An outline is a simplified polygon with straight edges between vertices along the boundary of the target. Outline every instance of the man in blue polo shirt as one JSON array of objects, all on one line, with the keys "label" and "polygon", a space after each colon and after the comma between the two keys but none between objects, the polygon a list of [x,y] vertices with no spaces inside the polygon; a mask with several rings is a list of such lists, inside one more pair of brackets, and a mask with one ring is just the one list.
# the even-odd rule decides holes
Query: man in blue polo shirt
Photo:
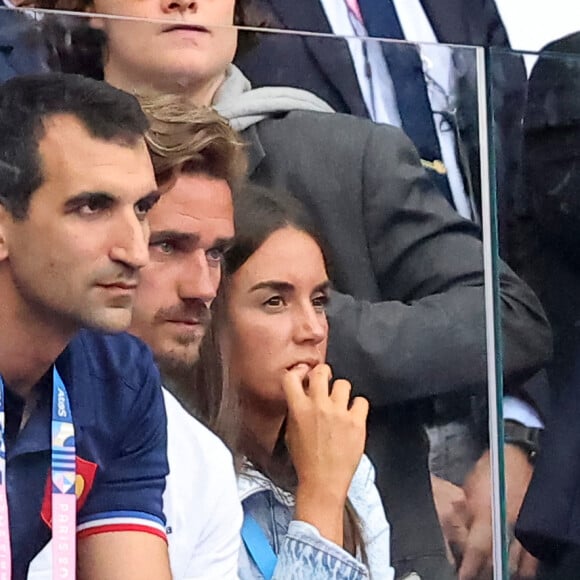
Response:
[{"label": "man in blue polo shirt", "polygon": [[[167,527],[168,549],[173,580],[236,580],[238,576],[238,557],[241,541],[240,532],[243,516],[231,453],[220,439],[186,410],[182,404],[196,415],[213,398],[206,388],[195,392],[189,388],[192,369],[197,360],[199,347],[210,320],[209,308],[216,295],[220,281],[223,252],[230,245],[234,232],[232,196],[244,179],[247,162],[244,143],[223,118],[211,109],[190,107],[177,97],[165,96],[160,98],[144,99],[142,105],[150,121],[150,128],[146,136],[162,197],[148,214],[150,262],[140,273],[130,332],[143,339],[151,348],[166,388],[162,390],[167,414],[167,456],[170,469],[163,498]],[[28,580],[51,580],[52,546],[49,542],[30,565]]]},{"label": "man in blue polo shirt", "polygon": [[103,83],[71,75],[48,75],[13,79],[0,87],[0,378],[0,578],[25,580],[30,561],[53,536],[53,577],[89,579],[170,579],[161,497],[168,469],[166,455],[166,421],[158,377],[148,349],[131,336],[98,334],[87,327],[113,334],[128,328],[139,271],[148,262],[148,211],[159,197],[144,138],[147,122],[134,98]]}]

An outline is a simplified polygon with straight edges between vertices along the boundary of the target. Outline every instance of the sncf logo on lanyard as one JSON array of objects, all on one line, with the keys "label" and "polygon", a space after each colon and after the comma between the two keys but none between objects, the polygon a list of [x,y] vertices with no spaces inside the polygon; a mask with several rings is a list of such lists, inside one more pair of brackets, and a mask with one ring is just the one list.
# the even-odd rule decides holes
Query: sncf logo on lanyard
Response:
[{"label": "sncf logo on lanyard", "polygon": [[[51,438],[51,466],[53,553],[53,579],[71,580],[75,578],[76,562],[76,496],[75,492],[76,474],[76,453],[74,428],[68,395],[64,384],[55,366],[53,366],[53,388]],[[7,498],[5,426],[5,407],[4,382],[0,376],[0,553],[0,580],[11,580],[11,555],[9,517]]]}]

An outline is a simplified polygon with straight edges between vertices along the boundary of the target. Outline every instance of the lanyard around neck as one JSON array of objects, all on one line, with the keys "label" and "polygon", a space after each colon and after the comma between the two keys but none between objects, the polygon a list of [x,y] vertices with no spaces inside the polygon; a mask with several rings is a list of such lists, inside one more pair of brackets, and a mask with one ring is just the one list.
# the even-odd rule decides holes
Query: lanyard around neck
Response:
[{"label": "lanyard around neck", "polygon": [[277,563],[277,557],[272,548],[265,534],[256,520],[248,513],[244,513],[244,517],[241,534],[245,546],[249,554],[265,580],[271,580]]},{"label": "lanyard around neck", "polygon": [[[51,486],[52,508],[52,534],[53,578],[64,578],[71,579],[75,578],[76,562],[76,496],[75,492],[76,474],[76,453],[74,425],[67,390],[57,369],[53,366],[53,381],[51,435]],[[11,580],[11,553],[6,471],[5,410],[5,392],[4,383],[0,375],[0,552],[0,580]]]}]

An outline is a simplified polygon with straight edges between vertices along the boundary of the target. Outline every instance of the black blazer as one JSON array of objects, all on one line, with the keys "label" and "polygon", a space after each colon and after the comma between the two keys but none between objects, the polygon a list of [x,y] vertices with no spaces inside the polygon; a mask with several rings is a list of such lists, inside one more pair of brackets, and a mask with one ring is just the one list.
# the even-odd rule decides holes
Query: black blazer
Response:
[{"label": "black blazer", "polygon": [[[309,90],[324,99],[337,111],[364,116],[368,115],[358,84],[347,43],[340,39],[295,35],[265,34],[260,37],[259,46],[236,62],[256,87],[276,85],[296,86]],[[493,0],[420,0],[440,43],[509,47],[508,38]],[[289,30],[331,34],[332,30],[320,2],[313,0],[261,0],[273,26]],[[510,81],[514,84],[519,83],[523,88],[525,81],[525,71],[518,65],[518,74]]]},{"label": "black blazer", "polygon": [[565,386],[560,386],[560,392],[554,405],[551,420],[547,423],[533,477],[516,525],[516,535],[526,549],[539,558],[556,561],[565,556],[569,548],[580,546],[580,337],[576,337],[576,369]]},{"label": "black blazer", "polygon": [[[524,127],[524,163],[527,168],[526,183],[530,201],[530,254],[528,275],[542,297],[554,330],[556,357],[550,368],[554,396],[552,416],[547,425],[540,454],[530,488],[521,512],[516,533],[526,547],[541,558],[558,560],[566,555],[569,545],[580,547],[580,254],[579,246],[580,208],[578,197],[580,178],[577,170],[580,153],[580,32],[554,42],[545,47],[531,75]],[[567,57],[565,53],[576,53],[576,58]],[[550,51],[564,53],[550,55]]]},{"label": "black blazer", "polygon": [[[311,91],[329,103],[336,111],[365,117],[369,116],[360,90],[347,44],[340,38],[271,34],[261,34],[258,47],[238,59],[237,63],[255,87],[264,86],[293,86]],[[526,75],[522,59],[499,49],[489,59],[495,89],[493,95],[498,165],[500,232],[504,257],[508,258],[507,247],[509,240],[508,217],[520,204],[521,182],[519,168],[521,144],[520,120],[522,116],[526,87]],[[507,34],[493,0],[420,0],[440,43],[506,48],[510,47]],[[458,125],[465,148],[466,164],[477,196],[480,190],[479,145],[477,119],[477,86],[474,51],[461,51],[462,62],[455,62],[458,69]],[[290,30],[331,33],[331,28],[320,2],[313,0],[261,0],[265,10],[270,14],[272,26]]]}]

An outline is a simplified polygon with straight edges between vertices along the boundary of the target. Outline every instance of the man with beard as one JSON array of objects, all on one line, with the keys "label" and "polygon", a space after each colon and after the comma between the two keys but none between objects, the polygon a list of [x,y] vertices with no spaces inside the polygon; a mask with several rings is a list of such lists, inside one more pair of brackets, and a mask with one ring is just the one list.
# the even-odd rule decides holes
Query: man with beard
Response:
[{"label": "man with beard", "polygon": [[[171,125],[159,125],[155,117],[170,114],[176,121],[180,104],[170,96],[142,100],[142,105],[152,124],[146,138],[152,157],[156,176],[162,195],[154,211],[148,215],[151,234],[149,245],[150,261],[142,273],[136,295],[130,332],[144,340],[151,348],[161,372],[168,420],[168,458],[170,469],[163,506],[174,535],[169,534],[169,553],[174,578],[236,578],[242,516],[231,455],[222,442],[208,429],[186,412],[167,389],[183,393],[198,357],[200,345],[210,321],[210,307],[220,283],[222,258],[234,234],[232,195],[245,177],[246,162],[240,139],[222,118],[210,109],[199,109],[178,132],[171,133]],[[212,396],[205,392],[195,394],[201,398]]]}]

